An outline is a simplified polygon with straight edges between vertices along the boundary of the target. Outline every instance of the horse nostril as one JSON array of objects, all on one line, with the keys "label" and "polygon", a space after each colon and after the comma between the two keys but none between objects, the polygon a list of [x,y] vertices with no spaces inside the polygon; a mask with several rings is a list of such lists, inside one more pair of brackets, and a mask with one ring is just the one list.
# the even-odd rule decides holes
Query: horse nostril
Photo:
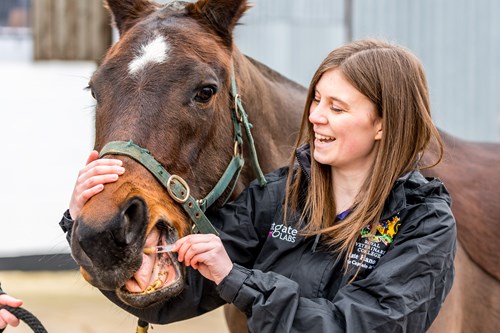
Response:
[{"label": "horse nostril", "polygon": [[[92,262],[85,251],[80,246],[80,242],[77,233],[79,229],[79,225],[80,221],[76,220],[74,223],[73,228],[73,233],[72,240],[73,240],[70,245],[73,259],[80,265],[83,266],[87,266],[87,267],[92,265]],[[76,239],[78,241],[73,241]]]},{"label": "horse nostril", "polygon": [[124,243],[128,245],[132,244],[135,240],[139,239],[142,231],[145,224],[147,225],[147,209],[145,204],[143,200],[139,198],[132,198],[128,203],[127,207],[122,211],[121,218],[121,227]]}]

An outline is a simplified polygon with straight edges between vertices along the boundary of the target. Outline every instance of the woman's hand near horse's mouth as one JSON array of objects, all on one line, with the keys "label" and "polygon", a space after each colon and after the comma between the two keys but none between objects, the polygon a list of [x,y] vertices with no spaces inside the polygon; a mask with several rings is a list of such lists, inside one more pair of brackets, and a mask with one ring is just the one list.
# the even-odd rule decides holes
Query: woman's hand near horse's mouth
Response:
[{"label": "woman's hand near horse's mouth", "polygon": [[106,158],[98,159],[98,152],[94,150],[90,154],[87,160],[85,167],[80,170],[74,187],[69,206],[69,210],[71,217],[75,220],[80,214],[81,210],[87,201],[93,196],[100,192],[104,189],[104,184],[114,182],[118,180],[119,176],[123,174],[125,170],[122,166],[122,161],[118,159]]},{"label": "woman's hand near horse's mouth", "polygon": [[212,234],[191,234],[180,239],[175,243],[172,250],[178,253],[178,262],[184,262],[184,266],[190,266],[198,271],[206,278],[213,281],[218,285],[229,274],[233,267],[233,264],[226,251],[219,237]]}]

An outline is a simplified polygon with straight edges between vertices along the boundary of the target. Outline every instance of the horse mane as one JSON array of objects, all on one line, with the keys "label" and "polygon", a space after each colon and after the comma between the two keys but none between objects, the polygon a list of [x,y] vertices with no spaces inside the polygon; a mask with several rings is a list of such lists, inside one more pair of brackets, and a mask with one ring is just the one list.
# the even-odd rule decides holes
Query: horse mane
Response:
[{"label": "horse mane", "polygon": [[271,81],[284,84],[289,85],[298,90],[304,90],[305,87],[290,79],[284,76],[276,71],[247,55],[244,56],[262,73],[265,77]]}]

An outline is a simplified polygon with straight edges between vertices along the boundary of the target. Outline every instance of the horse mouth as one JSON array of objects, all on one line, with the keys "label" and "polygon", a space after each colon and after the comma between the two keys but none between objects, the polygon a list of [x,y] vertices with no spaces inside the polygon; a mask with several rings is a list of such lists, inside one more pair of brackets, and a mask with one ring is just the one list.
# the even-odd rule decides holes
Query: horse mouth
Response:
[{"label": "horse mouth", "polygon": [[158,253],[150,250],[160,246],[166,246],[174,243],[178,238],[177,232],[166,222],[159,222],[148,235],[146,239],[142,255],[142,263],[140,267],[128,281],[120,288],[116,292],[118,297],[127,304],[139,308],[143,308],[153,304],[173,297],[180,293],[184,287],[183,279],[184,275],[184,268],[178,261],[177,254],[172,252]]}]

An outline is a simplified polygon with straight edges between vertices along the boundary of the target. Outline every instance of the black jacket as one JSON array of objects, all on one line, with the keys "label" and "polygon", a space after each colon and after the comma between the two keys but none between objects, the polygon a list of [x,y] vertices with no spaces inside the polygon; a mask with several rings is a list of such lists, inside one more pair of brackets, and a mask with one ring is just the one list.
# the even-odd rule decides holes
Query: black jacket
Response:
[{"label": "black jacket", "polygon": [[[233,269],[218,287],[189,267],[186,288],[176,299],[141,310],[127,307],[111,292],[103,292],[107,297],[128,311],[152,323],[167,323],[196,316],[228,302],[233,304],[248,315],[249,332],[425,332],[437,315],[443,302],[451,287],[454,275],[453,262],[456,243],[456,227],[450,208],[451,199],[443,184],[437,179],[427,180],[416,170],[397,181],[386,204],[373,245],[361,264],[362,253],[367,241],[362,234],[350,259],[348,274],[343,273],[343,259],[322,245],[321,238],[300,236],[297,225],[297,219],[293,217],[284,225],[282,204],[284,199],[287,168],[282,168],[266,176],[269,184],[262,189],[255,181],[233,202],[210,214],[209,218],[220,231],[220,236],[228,253],[235,264]],[[298,161],[302,171],[309,175],[310,158],[309,149],[298,152]],[[360,272],[355,282],[347,283],[360,265]]]}]

